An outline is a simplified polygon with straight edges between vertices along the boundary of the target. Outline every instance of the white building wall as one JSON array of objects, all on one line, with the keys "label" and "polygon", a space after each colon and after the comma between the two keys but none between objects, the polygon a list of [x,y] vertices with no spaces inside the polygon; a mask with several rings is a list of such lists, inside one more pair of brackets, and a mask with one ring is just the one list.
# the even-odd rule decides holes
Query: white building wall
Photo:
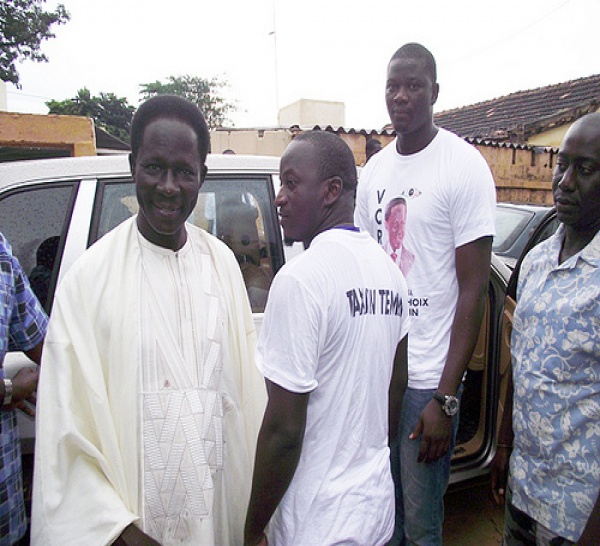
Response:
[{"label": "white building wall", "polygon": [[322,101],[306,99],[301,99],[293,103],[280,109],[278,116],[278,125],[288,127],[294,125],[298,125],[301,127],[309,127],[317,125],[322,126],[343,127],[345,124],[345,106],[343,102]]},{"label": "white building wall", "polygon": [[4,81],[0,81],[0,111],[7,111],[7,95],[6,84]]}]

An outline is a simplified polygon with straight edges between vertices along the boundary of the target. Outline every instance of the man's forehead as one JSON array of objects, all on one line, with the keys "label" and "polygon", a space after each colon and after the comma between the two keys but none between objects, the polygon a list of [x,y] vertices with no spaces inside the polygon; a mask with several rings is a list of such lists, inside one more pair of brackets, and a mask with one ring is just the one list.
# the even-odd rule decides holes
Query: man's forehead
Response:
[{"label": "man's forehead", "polygon": [[559,155],[580,155],[593,158],[600,162],[600,115],[580,118],[568,131],[559,150]]},{"label": "man's forehead", "polygon": [[388,67],[388,75],[394,73],[398,73],[406,71],[416,72],[420,74],[426,74],[426,61],[422,59],[410,57],[398,57],[390,60]]},{"label": "man's forehead", "polygon": [[600,130],[590,130],[590,128],[582,128],[580,131],[578,128],[570,131],[566,136],[559,150],[559,157],[568,157],[572,159],[580,158],[581,159],[589,159],[600,163]]},{"label": "man's forehead", "polygon": [[298,161],[302,161],[300,170],[305,170],[308,168],[308,164],[312,164],[317,159],[317,152],[312,143],[304,140],[299,141],[293,140],[288,146],[281,158],[280,167],[283,170],[285,162],[286,167],[290,166],[290,162],[296,163]]}]

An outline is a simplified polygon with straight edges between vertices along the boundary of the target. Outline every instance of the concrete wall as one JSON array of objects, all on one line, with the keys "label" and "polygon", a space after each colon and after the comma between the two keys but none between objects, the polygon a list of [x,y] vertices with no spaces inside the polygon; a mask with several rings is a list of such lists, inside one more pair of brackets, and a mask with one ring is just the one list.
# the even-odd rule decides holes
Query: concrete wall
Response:
[{"label": "concrete wall", "polygon": [[497,190],[497,201],[503,202],[523,203],[553,205],[551,186],[552,173],[556,158],[556,153],[550,150],[519,149],[515,147],[505,147],[476,145],[488,163],[493,174]]},{"label": "concrete wall", "polygon": [[68,150],[72,156],[79,156],[96,155],[95,137],[93,120],[89,118],[74,116],[24,114],[0,112],[0,146],[20,148],[28,147],[51,148],[56,148]]},{"label": "concrete wall", "polygon": [[[275,128],[273,129],[218,129],[211,132],[211,152],[220,154],[227,150],[231,150],[238,154],[263,155],[280,157],[295,135],[303,131],[296,128]],[[377,138],[384,146],[393,140],[393,136],[385,135],[358,133],[339,133],[340,137],[347,143],[353,152],[357,166],[364,165],[366,157],[365,152],[366,140],[371,137]]]},{"label": "concrete wall", "polygon": [[[498,201],[552,205],[551,179],[553,169],[556,159],[556,153],[550,148],[522,148],[506,146],[475,144],[490,166],[496,183]],[[229,148],[238,154],[265,155],[280,157],[295,134],[303,132],[299,129],[278,128],[266,130],[231,130],[221,129],[211,132],[211,148],[213,153],[222,153]],[[357,167],[365,164],[365,148],[366,140],[371,137],[378,138],[384,147],[395,139],[392,135],[358,132],[339,132],[339,136],[347,143],[353,152]]]},{"label": "concrete wall", "polygon": [[306,99],[301,99],[293,103],[280,109],[278,116],[278,124],[282,126],[289,126],[296,125],[304,127],[311,127],[317,125],[322,126],[343,127],[345,124],[345,106],[343,102],[321,101]]},{"label": "concrete wall", "polygon": [[563,139],[565,134],[572,124],[554,128],[550,130],[531,137],[527,140],[527,144],[531,146],[546,146],[559,147]]},{"label": "concrete wall", "polygon": [[478,145],[477,146],[488,162],[493,172],[496,184],[498,201],[552,205],[553,201],[551,185],[552,175],[556,162],[557,151],[572,123],[568,123],[530,137],[527,141],[527,149],[511,148]]},{"label": "concrete wall", "polygon": [[245,130],[229,129],[218,129],[211,131],[211,152],[219,154],[227,150],[231,150],[237,154],[241,154],[275,156],[280,157],[291,140],[293,133],[287,129],[267,129],[263,130],[249,129]]}]

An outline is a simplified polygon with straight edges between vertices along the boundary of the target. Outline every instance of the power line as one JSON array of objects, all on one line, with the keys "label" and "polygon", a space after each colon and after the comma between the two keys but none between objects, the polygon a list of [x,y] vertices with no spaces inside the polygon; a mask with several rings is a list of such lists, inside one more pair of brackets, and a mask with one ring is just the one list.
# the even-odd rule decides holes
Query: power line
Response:
[{"label": "power line", "polygon": [[25,93],[17,91],[11,91],[7,90],[7,95],[15,95],[15,96],[31,98],[47,100],[51,100],[50,97],[43,96],[30,94]]}]

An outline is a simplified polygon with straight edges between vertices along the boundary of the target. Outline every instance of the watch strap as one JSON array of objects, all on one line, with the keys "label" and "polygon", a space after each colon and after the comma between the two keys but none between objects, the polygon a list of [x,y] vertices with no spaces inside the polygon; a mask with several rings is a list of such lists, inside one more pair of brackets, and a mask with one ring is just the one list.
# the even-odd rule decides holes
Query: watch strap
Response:
[{"label": "watch strap", "polygon": [[433,398],[440,403],[442,411],[449,417],[453,417],[458,411],[459,406],[459,402],[457,397],[453,395],[445,395],[438,390],[434,392]]},{"label": "watch strap", "polygon": [[446,400],[446,396],[440,392],[441,391],[436,390],[433,395],[433,399],[435,400],[443,406],[444,405]]}]

